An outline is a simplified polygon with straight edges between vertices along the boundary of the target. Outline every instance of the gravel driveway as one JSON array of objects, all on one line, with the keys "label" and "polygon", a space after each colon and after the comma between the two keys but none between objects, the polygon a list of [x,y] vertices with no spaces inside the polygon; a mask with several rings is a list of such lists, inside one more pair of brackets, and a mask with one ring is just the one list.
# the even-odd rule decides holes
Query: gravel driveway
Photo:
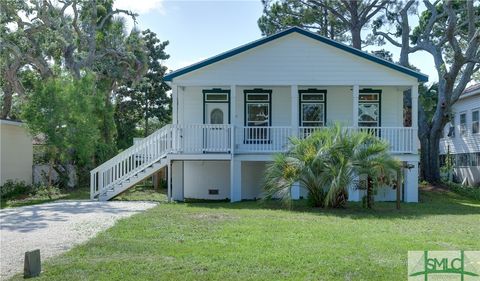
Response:
[{"label": "gravel driveway", "polygon": [[110,227],[120,218],[127,217],[155,206],[157,203],[143,202],[104,202],[82,201],[57,201],[59,202],[0,210],[0,280],[4,280],[17,273],[23,272],[24,253],[29,250],[40,249],[42,262],[47,258],[63,253],[74,246],[91,238],[98,232]]}]

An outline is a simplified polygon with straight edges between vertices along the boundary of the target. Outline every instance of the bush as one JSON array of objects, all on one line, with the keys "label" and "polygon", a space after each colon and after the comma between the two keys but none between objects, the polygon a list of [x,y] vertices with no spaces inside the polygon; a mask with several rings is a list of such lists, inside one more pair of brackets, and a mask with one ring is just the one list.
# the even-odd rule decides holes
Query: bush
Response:
[{"label": "bush", "polygon": [[39,187],[35,188],[33,194],[32,192],[32,196],[43,198],[49,197],[48,198],[50,199],[60,196],[62,193],[60,189],[58,187],[54,186],[37,186]]},{"label": "bush", "polygon": [[389,154],[387,143],[379,139],[368,131],[349,131],[337,124],[333,127],[325,128],[314,132],[306,138],[290,138],[291,145],[287,153],[279,153],[274,156],[274,161],[267,166],[264,182],[264,198],[280,198],[288,203],[291,198],[291,187],[296,182],[302,185],[309,193],[308,204],[315,207],[328,207],[337,208],[344,207],[348,199],[348,190],[350,186],[358,186],[358,176],[363,176],[370,179],[370,183],[367,187],[366,207],[373,208],[373,196],[377,187],[390,184],[396,176],[396,172],[400,169],[400,163]]},{"label": "bush", "polygon": [[51,199],[58,196],[62,194],[61,190],[56,186],[34,185],[29,185],[22,181],[18,181],[8,180],[4,185],[0,186],[0,195],[2,199],[6,200],[11,199],[15,199],[23,196],[26,197],[32,197],[47,198]]},{"label": "bush", "polygon": [[2,199],[8,199],[20,196],[21,195],[27,195],[32,192],[32,186],[27,184],[23,181],[18,181],[8,180],[3,184],[5,185],[0,186],[0,195]]},{"label": "bush", "polygon": [[444,185],[450,190],[454,192],[472,199],[480,200],[480,187],[465,186],[457,183],[449,182],[444,182]]}]

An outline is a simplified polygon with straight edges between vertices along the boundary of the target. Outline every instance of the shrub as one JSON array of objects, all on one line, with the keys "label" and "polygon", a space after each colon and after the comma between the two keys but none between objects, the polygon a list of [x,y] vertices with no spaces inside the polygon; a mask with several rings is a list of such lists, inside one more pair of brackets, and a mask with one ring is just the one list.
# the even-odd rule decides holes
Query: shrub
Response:
[{"label": "shrub", "polygon": [[480,200],[480,187],[466,186],[457,183],[449,182],[444,182],[444,185],[450,190],[454,192],[472,199]]},{"label": "shrub", "polygon": [[329,128],[322,128],[304,139],[292,138],[290,149],[285,153],[276,154],[273,162],[267,166],[264,188],[266,198],[281,198],[287,202],[291,199],[291,187],[296,181],[309,191],[309,203],[316,207],[330,207],[337,208],[345,206],[348,196],[348,190],[350,186],[358,186],[358,176],[364,176],[371,182],[367,187],[366,207],[370,209],[373,205],[373,196],[376,187],[391,183],[400,167],[400,163],[389,154],[387,143],[379,139],[369,131],[348,131],[339,126],[339,124]]},{"label": "shrub", "polygon": [[36,197],[44,198],[48,197],[50,199],[60,196],[62,193],[60,189],[58,187],[54,186],[46,186],[42,185],[35,188],[33,193],[31,194]]},{"label": "shrub", "polygon": [[32,186],[27,184],[23,181],[18,181],[8,180],[1,186],[0,187],[0,196],[4,199],[8,199],[20,196],[21,195],[27,195],[32,192]]}]

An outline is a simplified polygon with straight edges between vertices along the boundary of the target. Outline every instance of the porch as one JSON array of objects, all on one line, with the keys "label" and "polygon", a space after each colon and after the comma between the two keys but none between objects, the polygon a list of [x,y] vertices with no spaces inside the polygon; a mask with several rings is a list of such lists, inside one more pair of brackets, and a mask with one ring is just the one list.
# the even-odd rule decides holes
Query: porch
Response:
[{"label": "porch", "polygon": [[[288,150],[291,137],[305,138],[315,131],[324,129],[326,127],[306,127],[280,126],[252,127],[229,125],[193,124],[178,124],[176,125],[171,125],[172,154],[264,154],[280,152],[284,152]],[[389,149],[392,154],[416,154],[416,132],[415,128],[409,127],[343,127],[348,131],[363,131],[368,132],[389,143]]]}]

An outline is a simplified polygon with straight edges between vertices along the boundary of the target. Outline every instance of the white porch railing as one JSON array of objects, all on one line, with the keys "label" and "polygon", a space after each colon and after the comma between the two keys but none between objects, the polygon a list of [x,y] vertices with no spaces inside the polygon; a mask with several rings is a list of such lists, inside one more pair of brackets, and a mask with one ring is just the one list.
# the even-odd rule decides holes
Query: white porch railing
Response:
[{"label": "white porch railing", "polygon": [[[346,130],[353,131],[362,131],[369,132],[379,138],[386,141],[390,144],[390,151],[393,153],[413,153],[415,148],[415,130],[410,127],[345,127]],[[317,130],[321,130],[323,128],[315,127],[299,127],[299,136],[300,138],[309,136],[312,133]]]},{"label": "white porch railing", "polygon": [[[324,129],[321,127],[298,127],[298,131],[294,131],[292,127],[239,127],[235,129],[235,152],[240,153],[246,153],[263,152],[267,153],[284,151],[288,150],[289,140],[291,136],[302,138],[308,137],[313,131]],[[386,140],[390,145],[390,151],[393,153],[415,153],[415,130],[410,127],[346,127],[347,130],[360,130],[370,132],[381,139]]]},{"label": "white porch railing", "polygon": [[172,125],[174,142],[173,153],[188,153],[225,152],[229,152],[231,147],[231,134],[232,126],[228,125],[191,124],[180,124],[176,125]]},{"label": "white porch railing", "polygon": [[167,125],[148,136],[91,171],[91,181],[90,185],[92,198],[98,195],[106,189],[110,188],[115,184],[146,168],[154,163],[171,151],[172,147],[172,132],[171,125]]},{"label": "white porch railing", "polygon": [[289,143],[288,139],[296,134],[291,127],[235,127],[235,152],[242,153],[260,153],[264,152],[266,153],[286,151],[287,147]]}]

